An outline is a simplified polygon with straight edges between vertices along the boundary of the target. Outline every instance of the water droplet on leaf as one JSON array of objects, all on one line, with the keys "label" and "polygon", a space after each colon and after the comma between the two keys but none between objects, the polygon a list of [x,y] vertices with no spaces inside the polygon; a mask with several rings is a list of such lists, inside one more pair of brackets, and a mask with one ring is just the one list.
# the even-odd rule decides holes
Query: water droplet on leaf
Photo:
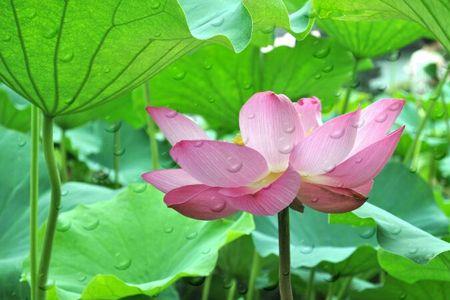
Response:
[{"label": "water droplet on leaf", "polygon": [[211,24],[215,27],[217,27],[221,26],[224,22],[224,18],[221,16],[218,17],[213,20],[212,20]]},{"label": "water droplet on leaf", "polygon": [[322,70],[324,73],[328,73],[332,71],[334,69],[334,65],[327,65],[329,66],[325,66]]},{"label": "water droplet on leaf", "polygon": [[74,55],[73,52],[69,52],[65,54],[60,57],[60,60],[63,62],[69,62],[73,59]]},{"label": "water droplet on leaf", "polygon": [[186,239],[188,240],[192,240],[196,238],[198,234],[196,231],[194,231],[186,235]]},{"label": "water droplet on leaf", "polygon": [[146,190],[147,186],[147,184],[145,183],[137,183],[132,186],[133,191],[136,193],[142,193]]},{"label": "water droplet on leaf", "polygon": [[327,45],[322,48],[316,51],[313,55],[317,58],[322,59],[328,56],[330,52],[330,47],[331,46]]},{"label": "water droplet on leaf", "polygon": [[68,231],[71,227],[71,221],[63,218],[58,218],[57,223],[56,229],[60,232],[64,232]]},{"label": "water droplet on leaf", "polygon": [[368,239],[372,237],[372,235],[373,237],[376,231],[376,228],[374,227],[370,227],[372,228],[368,228],[363,231],[359,234],[361,238]]},{"label": "water droplet on leaf", "polygon": [[120,253],[116,253],[115,256],[116,262],[114,265],[114,267],[118,270],[122,270],[120,271],[126,270],[130,267],[132,262],[131,259],[128,258],[124,256]]}]

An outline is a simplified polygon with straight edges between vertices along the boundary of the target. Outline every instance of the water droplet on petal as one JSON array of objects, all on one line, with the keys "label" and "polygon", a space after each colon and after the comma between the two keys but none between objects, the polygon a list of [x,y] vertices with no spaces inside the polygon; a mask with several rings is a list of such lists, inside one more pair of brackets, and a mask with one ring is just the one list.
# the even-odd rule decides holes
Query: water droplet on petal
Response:
[{"label": "water droplet on petal", "polygon": [[295,130],[295,125],[286,125],[285,127],[284,125],[283,131],[286,133],[293,133]]},{"label": "water droplet on petal", "polygon": [[370,227],[372,228],[368,228],[361,232],[359,235],[361,238],[368,239],[372,237],[372,235],[373,237],[376,231],[376,228],[374,227]]},{"label": "water droplet on petal", "polygon": [[119,252],[115,254],[115,256],[116,262],[114,266],[117,270],[121,270],[122,271],[127,269],[131,266],[132,260],[124,256],[120,253]]},{"label": "water droplet on petal", "polygon": [[170,110],[166,112],[165,116],[168,118],[173,118],[178,115],[178,112],[174,110]]},{"label": "water droplet on petal", "polygon": [[382,123],[387,120],[388,116],[386,113],[384,113],[379,115],[375,118],[375,120],[376,122],[381,123]]},{"label": "water droplet on petal", "polygon": [[186,235],[186,239],[188,240],[192,240],[196,238],[198,234],[196,231],[194,231]]},{"label": "water droplet on petal", "polygon": [[216,27],[217,27],[221,26],[224,22],[224,18],[221,16],[218,17],[213,20],[212,20],[211,24]]},{"label": "water droplet on petal", "polygon": [[281,136],[278,140],[278,149],[280,153],[284,154],[288,154],[292,152],[294,145],[291,139]]},{"label": "water droplet on petal", "polygon": [[243,166],[243,162],[233,157],[228,157],[227,160],[228,163],[227,170],[232,173],[235,173],[241,170]]},{"label": "water droplet on petal", "polygon": [[358,129],[356,128],[361,128],[364,124],[365,123],[364,119],[358,119],[356,122],[351,125],[352,127]]},{"label": "water droplet on petal", "polygon": [[313,203],[317,203],[319,200],[319,198],[317,197],[315,197],[311,199],[312,204]]},{"label": "water droplet on petal", "polygon": [[313,54],[314,56],[314,57],[322,59],[328,56],[330,52],[330,48],[331,49],[329,45],[327,45],[322,48],[318,50]]},{"label": "water droplet on petal", "polygon": [[334,139],[338,139],[342,137],[343,137],[343,136],[345,132],[345,128],[340,128],[342,129],[338,129],[334,131],[330,134],[330,138]]},{"label": "water droplet on petal", "polygon": [[224,210],[226,206],[226,202],[222,199],[215,199],[215,197],[210,200],[216,202],[212,205],[211,210],[213,212],[219,213],[223,211]]},{"label": "water droplet on petal", "polygon": [[388,107],[390,108],[387,108],[391,111],[395,111],[399,110],[402,104],[400,103],[402,102],[397,101],[393,103]]},{"label": "water droplet on petal", "polygon": [[64,232],[68,231],[71,227],[71,221],[63,218],[58,218],[57,222],[57,226],[56,227],[57,231]]},{"label": "water droplet on petal", "polygon": [[359,164],[360,163],[364,160],[363,159],[362,157],[359,157],[355,159],[355,163]]},{"label": "water droplet on petal", "polygon": [[203,140],[199,141],[196,141],[193,143],[194,147],[200,148],[199,147],[203,146],[204,142]]},{"label": "water droplet on petal", "polygon": [[247,117],[249,118],[247,119],[254,119],[255,118],[255,114],[254,113],[250,113]]}]

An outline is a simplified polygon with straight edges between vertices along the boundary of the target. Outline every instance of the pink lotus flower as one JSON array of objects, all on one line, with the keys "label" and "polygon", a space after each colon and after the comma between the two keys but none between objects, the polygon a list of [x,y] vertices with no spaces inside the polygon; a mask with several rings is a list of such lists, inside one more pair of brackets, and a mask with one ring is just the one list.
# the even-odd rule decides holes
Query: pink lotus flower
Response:
[{"label": "pink lotus flower", "polygon": [[321,104],[317,98],[306,98],[298,101],[294,105],[299,114],[306,137],[297,145],[291,155],[291,167],[300,173],[302,184],[297,198],[293,204],[294,207],[301,203],[320,211],[334,213],[351,211],[359,207],[365,202],[373,184],[373,179],[382,169],[392,155],[401,136],[404,126],[388,134],[390,129],[404,106],[404,100],[392,99],[382,99],[361,110],[359,109],[355,111],[332,119],[323,124],[321,118]]},{"label": "pink lotus flower", "polygon": [[363,110],[341,116],[331,120],[322,125],[319,100],[315,98],[302,99],[297,103],[293,103],[284,95],[277,95],[271,92],[263,92],[253,95],[242,108],[239,116],[242,144],[210,140],[204,131],[191,120],[175,111],[162,107],[148,107],[147,110],[173,147],[169,153],[182,169],[159,170],[144,174],[144,179],[166,194],[164,200],[168,206],[189,217],[208,220],[227,216],[241,210],[258,215],[272,215],[291,205],[305,204],[321,211],[336,212],[351,210],[363,204],[370,189],[372,180],[379,172],[392,154],[403,128],[385,136],[403,106],[403,101],[388,99],[382,100]]}]

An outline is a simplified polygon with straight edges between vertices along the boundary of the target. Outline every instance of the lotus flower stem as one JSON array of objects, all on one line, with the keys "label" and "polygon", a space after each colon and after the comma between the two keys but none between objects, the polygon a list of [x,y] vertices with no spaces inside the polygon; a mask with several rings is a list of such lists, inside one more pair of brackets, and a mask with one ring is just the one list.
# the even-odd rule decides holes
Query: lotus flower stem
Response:
[{"label": "lotus flower stem", "polygon": [[260,270],[260,258],[255,248],[253,255],[251,269],[248,286],[248,292],[246,298],[248,300],[252,300],[254,299],[255,289],[255,282]]},{"label": "lotus flower stem", "polygon": [[227,297],[226,299],[229,300],[233,300],[234,298],[235,293],[237,288],[237,284],[236,279],[233,278],[231,282],[231,285],[228,292]]},{"label": "lotus flower stem", "polygon": [[37,257],[37,233],[38,225],[37,221],[38,217],[38,202],[39,180],[38,181],[39,173],[39,163],[38,159],[39,149],[39,108],[32,104],[31,113],[31,149],[30,180],[30,286],[31,300],[35,300],[37,295],[37,270],[38,266]]},{"label": "lotus flower stem", "polygon": [[315,298],[314,295],[315,294],[314,289],[315,270],[315,269],[316,268],[312,268],[310,271],[309,275],[307,288],[305,300],[311,300]]},{"label": "lotus flower stem", "polygon": [[209,295],[210,289],[212,278],[213,275],[211,273],[210,275],[206,277],[203,287],[202,291],[202,295],[201,299],[203,300],[207,300],[209,299]]},{"label": "lotus flower stem", "polygon": [[279,282],[280,300],[292,300],[293,298],[291,283],[290,268],[290,242],[289,219],[289,208],[285,208],[280,212],[278,214],[278,224],[279,246]]},{"label": "lotus flower stem", "polygon": [[[156,127],[154,122],[151,118],[147,118],[147,134],[149,137],[150,145],[151,149],[152,169],[155,170],[160,168],[158,151],[158,147],[156,137]],[[144,86],[144,96],[147,106],[150,106],[150,90],[149,83],[145,83]]]},{"label": "lotus flower stem", "polygon": [[60,177],[54,154],[53,133],[53,118],[49,116],[44,116],[43,125],[43,149],[46,162],[48,175],[50,180],[51,188],[51,197],[49,211],[44,239],[42,249],[39,267],[37,300],[44,300],[46,296],[46,287],[51,257],[52,248],[57,221],[61,198],[61,186]]},{"label": "lotus flower stem", "polygon": [[65,140],[66,134],[65,129],[62,129],[61,132],[61,141],[60,145],[61,159],[61,180],[62,182],[66,182],[68,179],[67,159],[67,152],[65,144]]},{"label": "lotus flower stem", "polygon": [[347,293],[353,278],[350,276],[343,279],[342,284],[337,294],[337,295],[336,299],[339,300],[345,299],[345,297]]},{"label": "lotus flower stem", "polygon": [[114,185],[116,188],[119,187],[119,181],[120,161],[121,150],[120,131],[120,127],[121,126],[117,125],[114,131],[113,136],[113,158],[114,178]]},{"label": "lotus flower stem", "polygon": [[353,67],[351,77],[352,75],[351,81],[348,85],[347,89],[345,94],[344,101],[342,108],[341,113],[344,114],[347,112],[348,106],[349,103],[352,90],[354,87],[357,77],[357,70],[359,62],[359,58],[355,57],[355,61]]},{"label": "lotus flower stem", "polygon": [[413,141],[411,146],[408,151],[404,159],[404,163],[407,164],[411,167],[414,161],[415,161],[416,151],[417,146],[419,143],[421,135],[432,112],[434,108],[435,103],[440,96],[442,92],[443,87],[446,81],[450,71],[450,68],[448,68],[445,74],[438,84],[430,100],[430,104],[426,112],[424,117],[422,119]]}]

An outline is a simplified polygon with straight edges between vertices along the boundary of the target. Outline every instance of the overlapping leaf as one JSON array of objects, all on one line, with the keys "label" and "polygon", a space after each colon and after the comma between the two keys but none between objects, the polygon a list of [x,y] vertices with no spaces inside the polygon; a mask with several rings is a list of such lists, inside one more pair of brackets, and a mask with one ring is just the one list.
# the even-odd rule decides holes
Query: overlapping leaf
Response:
[{"label": "overlapping leaf", "polygon": [[115,299],[139,294],[156,295],[182,276],[206,276],[212,271],[216,263],[218,250],[224,245],[245,234],[249,234],[255,228],[251,215],[243,214],[234,220],[227,219],[210,222],[189,219],[166,207],[162,200],[162,193],[144,183],[131,186],[109,201],[87,206],[79,206],[70,212],[61,214],[59,220],[60,225],[56,233],[50,271],[50,282],[55,282],[56,290],[49,299],[78,299],[81,294],[81,299]]},{"label": "overlapping leaf", "polygon": [[391,1],[385,0],[374,0],[370,1],[362,0],[345,0],[341,1],[327,0],[315,0],[313,5],[316,13],[320,18],[329,18],[345,20],[366,20],[371,19],[375,20],[392,19],[404,19],[416,22],[431,32],[442,44],[450,52],[450,18],[447,17],[450,15],[450,7],[446,1],[436,0],[425,1],[421,0],[395,0]]},{"label": "overlapping leaf", "polygon": [[238,115],[241,107],[253,93],[263,90],[272,90],[278,93],[284,93],[294,100],[307,96],[319,96],[326,110],[337,98],[336,94],[341,86],[350,79],[353,63],[353,59],[350,53],[329,40],[309,37],[292,49],[287,47],[280,47],[264,55],[256,48],[249,48],[238,56],[226,49],[215,46],[207,46],[193,54],[186,56],[154,78],[151,82],[152,91],[151,95],[153,104],[159,106],[168,106],[185,113],[197,114],[203,116],[211,127],[222,133],[232,132],[238,128]]},{"label": "overlapping leaf", "polygon": [[[411,173],[401,164],[392,163],[376,178],[374,187],[369,197],[369,201],[360,208],[352,213],[332,216],[332,220],[340,219],[352,224],[363,226],[360,228],[347,226],[342,224],[328,224],[327,215],[307,209],[301,216],[297,213],[291,213],[291,226],[292,264],[293,268],[302,267],[312,267],[323,263],[319,267],[331,273],[340,275],[355,274],[377,267],[374,248],[378,245],[385,249],[398,255],[414,259],[419,263],[424,263],[436,255],[450,247],[450,245],[426,232],[427,231],[437,234],[445,234],[448,230],[448,221],[439,210],[434,202],[431,190],[421,178]],[[256,218],[256,230],[253,234],[256,247],[262,256],[278,253],[277,240],[276,217],[269,218]],[[354,216],[357,214],[373,217],[375,221],[382,220],[377,234],[372,222],[362,221]],[[408,274],[396,272],[395,276],[402,277]],[[397,214],[409,222],[405,222],[391,213]],[[386,210],[373,206],[378,205]],[[395,268],[395,264],[391,264],[391,268]]]},{"label": "overlapping leaf", "polygon": [[426,34],[425,30],[419,25],[410,21],[401,20],[353,21],[343,21],[328,19],[324,19],[319,21],[319,26],[338,41],[342,45],[349,49],[356,56],[361,58],[374,57],[396,50],[410,43]]}]

